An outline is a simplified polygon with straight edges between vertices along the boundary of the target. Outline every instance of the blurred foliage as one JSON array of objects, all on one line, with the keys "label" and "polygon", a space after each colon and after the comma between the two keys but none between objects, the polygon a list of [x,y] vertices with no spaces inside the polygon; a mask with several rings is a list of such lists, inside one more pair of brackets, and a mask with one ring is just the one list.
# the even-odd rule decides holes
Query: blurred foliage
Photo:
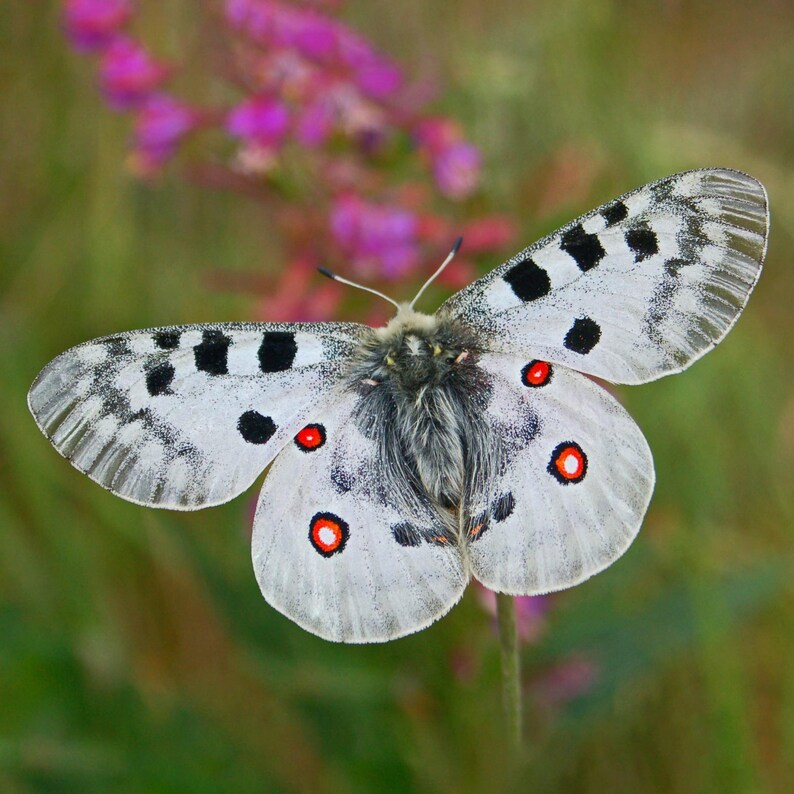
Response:
[{"label": "blurred foliage", "polygon": [[[643,532],[623,560],[590,582],[556,598],[543,635],[524,649],[528,732],[520,764],[508,764],[499,698],[499,658],[491,625],[470,591],[450,616],[415,636],[375,648],[332,646],[304,632],[263,604],[249,567],[250,495],[221,508],[184,515],[140,509],[96,487],[54,454],[26,411],[24,394],[41,366],[59,352],[85,339],[134,327],[252,317],[255,300],[210,289],[205,273],[220,270],[277,272],[282,263],[262,209],[234,195],[200,190],[178,176],[178,166],[156,187],[137,184],[123,169],[127,127],[99,105],[88,64],[69,53],[59,33],[56,3],[10,2],[0,16],[2,115],[0,119],[0,366],[4,411],[0,434],[0,791],[314,791],[785,792],[794,790],[794,603],[791,585],[794,439],[794,381],[791,354],[794,272],[785,260],[794,238],[794,6],[781,0],[703,2],[576,0],[367,3],[356,0],[345,16],[399,60],[444,76],[440,108],[460,120],[484,153],[488,208],[514,215],[527,241],[629,188],[684,168],[723,164],[748,171],[768,185],[773,216],[768,266],[748,310],[725,344],[685,374],[621,393],[654,449],[659,482]],[[199,33],[189,0],[153,4],[150,33],[172,57],[195,56]],[[367,317],[369,300],[350,296],[346,317]],[[186,93],[206,87],[186,71]],[[585,685],[565,679],[578,669]]]}]

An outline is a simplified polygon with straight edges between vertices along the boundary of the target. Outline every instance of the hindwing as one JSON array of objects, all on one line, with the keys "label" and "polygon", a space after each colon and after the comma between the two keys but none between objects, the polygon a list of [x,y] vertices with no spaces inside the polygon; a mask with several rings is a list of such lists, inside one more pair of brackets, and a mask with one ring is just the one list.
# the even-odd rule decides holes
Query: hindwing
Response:
[{"label": "hindwing", "polygon": [[355,416],[359,395],[339,387],[323,409],[317,411],[277,457],[266,478],[257,507],[252,545],[255,573],[265,599],[278,610],[309,631],[329,640],[355,643],[385,641],[417,631],[445,614],[459,599],[469,578],[456,540],[427,500],[413,499],[407,508],[405,495],[393,493],[384,478],[377,444],[360,428]]},{"label": "hindwing", "polygon": [[491,394],[486,414],[494,435],[504,440],[502,469],[464,506],[462,530],[468,542],[468,556],[472,575],[490,589],[515,595],[528,595],[550,592],[575,585],[611,564],[627,549],[637,533],[653,492],[654,472],[650,450],[639,428],[615,399],[593,381],[565,367],[543,361],[496,354],[483,356],[479,364],[491,377]]}]

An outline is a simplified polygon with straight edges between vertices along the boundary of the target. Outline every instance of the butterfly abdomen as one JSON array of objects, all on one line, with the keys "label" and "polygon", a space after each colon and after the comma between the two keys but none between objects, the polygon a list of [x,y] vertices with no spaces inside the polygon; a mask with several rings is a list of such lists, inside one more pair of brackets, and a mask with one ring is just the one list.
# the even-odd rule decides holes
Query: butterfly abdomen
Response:
[{"label": "butterfly abdomen", "polygon": [[407,509],[414,500],[429,500],[450,528],[457,532],[460,524],[459,512],[469,486],[472,472],[487,473],[493,454],[488,426],[482,418],[484,401],[488,392],[487,378],[476,362],[481,351],[476,336],[462,324],[411,312],[406,317],[402,312],[386,328],[375,331],[364,340],[352,371],[350,384],[362,397],[358,414],[361,430],[378,444],[381,476],[391,498],[404,503]]}]

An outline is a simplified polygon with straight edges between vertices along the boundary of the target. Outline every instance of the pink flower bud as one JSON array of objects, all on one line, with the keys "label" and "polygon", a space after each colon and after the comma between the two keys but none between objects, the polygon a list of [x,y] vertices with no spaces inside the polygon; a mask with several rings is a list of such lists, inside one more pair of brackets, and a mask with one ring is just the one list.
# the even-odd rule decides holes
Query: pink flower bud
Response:
[{"label": "pink flower bud", "polygon": [[137,107],[158,88],[168,75],[168,67],[152,59],[146,50],[134,41],[126,37],[118,37],[107,47],[102,56],[99,75],[101,88],[111,107],[121,110]]},{"label": "pink flower bud", "polygon": [[302,108],[297,124],[296,135],[299,142],[309,148],[314,148],[322,145],[332,133],[335,119],[334,109],[324,97],[319,97]]},{"label": "pink flower bud", "polygon": [[416,215],[408,210],[398,206],[378,205],[367,202],[357,195],[352,194],[338,198],[330,213],[330,228],[333,237],[343,251],[360,271],[370,273],[375,272],[387,278],[396,278],[415,267],[419,263],[418,230],[419,225]]},{"label": "pink flower bud", "polygon": [[403,81],[402,74],[398,67],[385,61],[379,61],[365,66],[358,70],[355,79],[356,83],[363,92],[376,99],[385,99],[397,92],[402,87]]},{"label": "pink flower bud", "polygon": [[288,132],[290,120],[289,113],[285,105],[279,101],[269,96],[258,96],[244,102],[233,109],[226,118],[226,129],[229,134],[246,142],[255,144],[259,146],[272,147],[281,143]]},{"label": "pink flower bud", "polygon": [[320,61],[328,61],[333,55],[336,49],[336,24],[331,20],[309,11],[302,14],[296,22],[294,42],[297,49],[305,56]]},{"label": "pink flower bud", "polygon": [[93,52],[101,49],[113,39],[130,18],[132,11],[130,0],[66,0],[63,9],[63,21],[66,32],[74,47],[82,52]]},{"label": "pink flower bud", "polygon": [[187,105],[168,95],[160,94],[149,98],[137,113],[135,119],[133,156],[135,169],[146,174],[158,169],[174,154],[178,146],[187,135],[196,128],[199,118],[197,112]]},{"label": "pink flower bud", "polygon": [[481,160],[479,150],[472,144],[465,142],[460,142],[440,150],[435,157],[432,165],[434,178],[441,192],[450,198],[460,200],[468,197],[475,191],[479,183]]}]

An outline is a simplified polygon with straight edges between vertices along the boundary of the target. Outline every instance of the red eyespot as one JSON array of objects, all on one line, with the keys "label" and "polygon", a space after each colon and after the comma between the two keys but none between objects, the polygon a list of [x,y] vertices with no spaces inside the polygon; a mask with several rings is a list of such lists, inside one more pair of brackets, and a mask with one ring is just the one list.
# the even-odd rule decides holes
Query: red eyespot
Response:
[{"label": "red eyespot", "polygon": [[338,516],[331,513],[318,513],[310,520],[309,539],[316,551],[325,557],[329,557],[343,550],[349,537],[349,525]]},{"label": "red eyespot", "polygon": [[553,451],[547,468],[548,472],[562,484],[577,483],[583,480],[587,471],[587,456],[579,445],[571,441],[567,441],[558,445]]},{"label": "red eyespot", "polygon": [[548,383],[552,374],[552,366],[547,362],[534,360],[525,365],[521,372],[523,385],[530,387],[537,387],[542,386]]},{"label": "red eyespot", "polygon": [[326,431],[322,424],[309,424],[297,433],[294,440],[299,449],[305,452],[311,452],[317,450],[325,444],[326,438]]}]

